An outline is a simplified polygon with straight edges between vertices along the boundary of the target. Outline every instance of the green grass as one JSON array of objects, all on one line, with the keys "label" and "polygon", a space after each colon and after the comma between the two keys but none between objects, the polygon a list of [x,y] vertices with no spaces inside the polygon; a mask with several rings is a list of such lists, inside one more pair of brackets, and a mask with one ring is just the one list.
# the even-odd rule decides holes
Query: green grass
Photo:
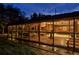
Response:
[{"label": "green grass", "polygon": [[0,38],[0,55],[34,55],[35,54],[33,50],[31,49],[29,49],[31,48],[27,46],[20,43],[15,42],[8,40],[4,38]]}]

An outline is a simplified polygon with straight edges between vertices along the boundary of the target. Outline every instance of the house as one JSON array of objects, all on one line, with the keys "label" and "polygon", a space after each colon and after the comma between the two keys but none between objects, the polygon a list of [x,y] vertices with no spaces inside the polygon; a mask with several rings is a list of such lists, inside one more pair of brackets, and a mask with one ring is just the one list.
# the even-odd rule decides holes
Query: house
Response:
[{"label": "house", "polygon": [[25,23],[19,24],[10,24],[8,27],[8,34],[9,40],[18,40],[15,38],[20,38],[26,40],[32,41],[34,42],[38,42],[51,45],[56,45],[63,46],[67,47],[68,44],[70,46],[68,47],[79,48],[79,11],[74,11],[76,12],[67,13],[59,14],[50,16],[50,15],[38,17],[39,18],[29,20]]}]

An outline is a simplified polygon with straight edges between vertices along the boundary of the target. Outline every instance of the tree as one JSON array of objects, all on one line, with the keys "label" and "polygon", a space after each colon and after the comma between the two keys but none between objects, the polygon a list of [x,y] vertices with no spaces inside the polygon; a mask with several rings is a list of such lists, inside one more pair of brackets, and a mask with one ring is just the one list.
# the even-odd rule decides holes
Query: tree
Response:
[{"label": "tree", "polygon": [[36,19],[38,17],[37,13],[33,13],[31,16],[31,19]]},{"label": "tree", "polygon": [[5,6],[4,4],[0,4],[0,26],[1,30],[3,30],[2,32],[4,32],[4,29],[8,24],[13,24],[11,23],[15,24],[16,22],[20,23],[18,22],[25,22],[25,16],[24,12],[22,12],[19,8],[15,7],[14,7],[11,5],[9,5]]},{"label": "tree", "polygon": [[6,8],[6,17],[9,19],[6,19],[10,22],[8,23],[12,22],[16,22],[17,19],[18,21],[18,18],[21,14],[21,12],[19,8],[16,8],[11,5],[8,5]]},{"label": "tree", "polygon": [[4,32],[4,28],[6,24],[5,21],[5,6],[2,4],[0,4],[0,31],[1,29],[3,34]]}]

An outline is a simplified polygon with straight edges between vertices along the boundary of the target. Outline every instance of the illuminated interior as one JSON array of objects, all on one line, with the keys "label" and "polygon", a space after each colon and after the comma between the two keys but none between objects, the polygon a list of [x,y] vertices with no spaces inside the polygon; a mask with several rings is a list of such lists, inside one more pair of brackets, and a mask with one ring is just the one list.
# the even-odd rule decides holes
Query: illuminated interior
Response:
[{"label": "illuminated interior", "polygon": [[[53,21],[49,22],[45,22],[44,20],[44,22],[40,22],[39,24],[37,23],[28,23],[30,24],[26,23],[28,24],[17,25],[17,28],[16,25],[10,26],[8,27],[9,31],[9,34],[10,38],[12,33],[13,36],[12,37],[14,41],[14,38],[18,37],[16,38],[22,38],[27,40],[28,39],[32,40],[30,41],[35,41],[39,42],[39,39],[40,41],[40,42],[48,44],[53,44],[53,39],[54,41],[54,45],[56,45],[67,46],[67,42],[69,39],[69,46],[73,46],[73,41],[74,35],[73,37],[74,33],[74,25],[75,27],[75,43],[76,41],[75,46],[76,47],[78,48],[79,46],[79,19],[75,19],[75,26],[73,20],[72,18],[70,19],[61,19],[57,21],[58,20],[54,21],[54,23],[53,25]],[[40,24],[40,26],[38,25]],[[40,39],[39,38],[40,36]]]}]

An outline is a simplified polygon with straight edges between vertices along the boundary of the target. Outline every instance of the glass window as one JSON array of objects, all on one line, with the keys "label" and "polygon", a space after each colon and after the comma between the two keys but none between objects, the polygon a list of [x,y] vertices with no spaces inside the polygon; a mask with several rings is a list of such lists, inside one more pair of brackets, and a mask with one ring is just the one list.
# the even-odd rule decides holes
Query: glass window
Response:
[{"label": "glass window", "polygon": [[25,24],[24,27],[24,32],[26,32],[30,30],[29,28],[29,24]]},{"label": "glass window", "polygon": [[69,25],[69,21],[64,19],[63,20],[59,20],[54,22],[54,25]]},{"label": "glass window", "polygon": [[75,47],[78,48],[79,48],[79,34],[75,34]]},{"label": "glass window", "polygon": [[40,42],[42,42],[48,44],[54,44],[52,43],[53,39],[52,38],[54,37],[51,37],[51,33],[40,33]]},{"label": "glass window", "polygon": [[36,32],[32,33],[30,31],[30,40],[35,41],[39,41],[38,38],[38,33],[34,33]]},{"label": "glass window", "polygon": [[69,32],[69,27],[67,26],[55,26],[54,28],[54,32]]},{"label": "glass window", "polygon": [[79,33],[79,19],[75,19],[75,32],[78,33]]},{"label": "glass window", "polygon": [[54,32],[69,32],[70,28],[69,30],[69,20],[63,20],[65,19],[62,20],[54,21]]},{"label": "glass window", "polygon": [[29,32],[25,32],[22,34],[22,38],[28,40],[29,38]]},{"label": "glass window", "polygon": [[69,38],[73,38],[72,37],[70,34],[66,34],[54,33],[54,44],[56,45],[67,46],[67,41],[71,39]]},{"label": "glass window", "polygon": [[41,22],[40,25],[40,31],[47,32],[51,32],[53,29],[53,22]]},{"label": "glass window", "polygon": [[30,25],[30,31],[38,31],[38,23],[33,23],[31,24]]}]

